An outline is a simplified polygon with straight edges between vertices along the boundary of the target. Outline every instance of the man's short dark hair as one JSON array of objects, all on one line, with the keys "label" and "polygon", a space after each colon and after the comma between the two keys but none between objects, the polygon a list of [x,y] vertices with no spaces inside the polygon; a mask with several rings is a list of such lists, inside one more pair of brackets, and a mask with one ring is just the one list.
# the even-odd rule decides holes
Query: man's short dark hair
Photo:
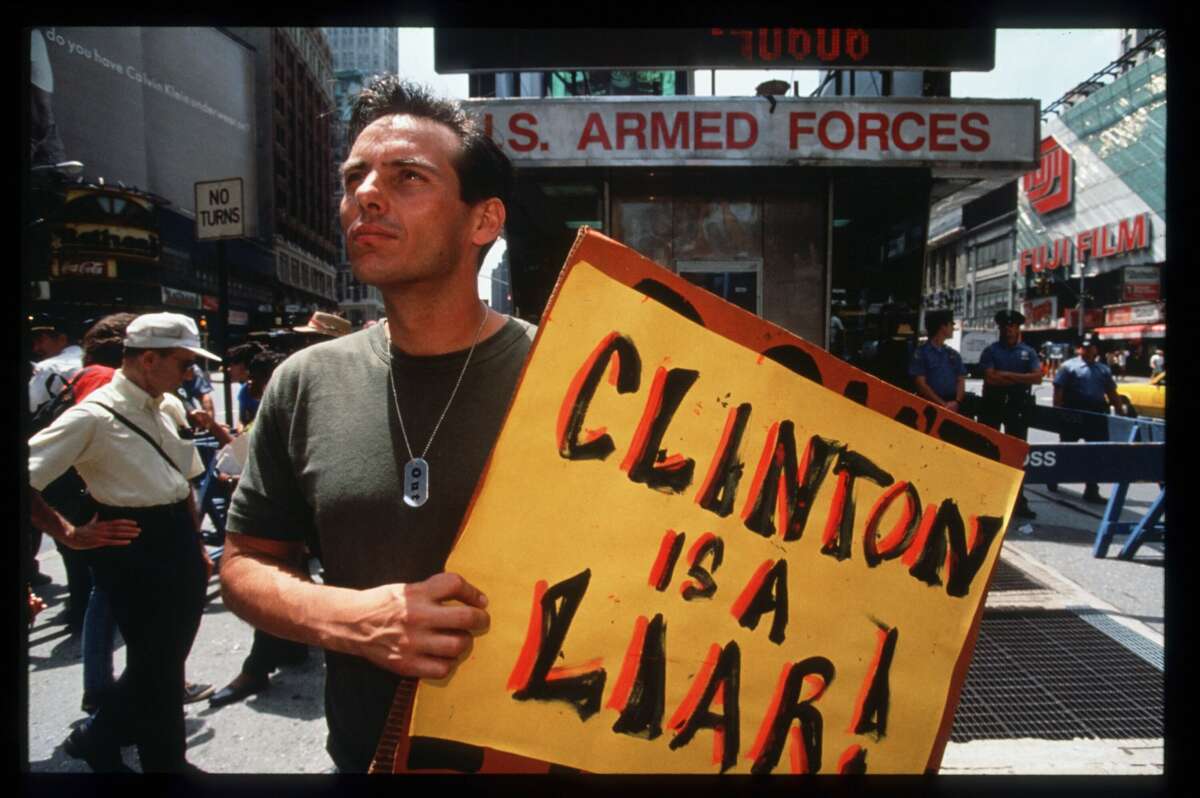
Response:
[{"label": "man's short dark hair", "polygon": [[103,317],[89,328],[82,338],[83,358],[83,365],[101,365],[117,368],[121,366],[124,352],[123,342],[126,327],[138,315],[133,313],[117,313]]},{"label": "man's short dark hair", "polygon": [[953,312],[948,310],[935,310],[926,312],[925,319],[926,334],[930,337],[934,336],[942,326],[953,321]]},{"label": "man's short dark hair", "polygon": [[[509,209],[515,175],[509,158],[487,134],[480,123],[453,100],[436,97],[428,88],[392,75],[375,76],[352,102],[347,144],[348,150],[365,128],[378,119],[392,115],[407,115],[439,123],[449,128],[460,141],[461,148],[456,158],[452,159],[460,185],[460,198],[466,203],[472,205],[495,196]],[[491,244],[481,247],[480,266]]]},{"label": "man's short dark hair", "polygon": [[247,367],[251,379],[264,384],[268,381],[276,368],[287,358],[286,354],[269,350],[265,350],[253,356]]},{"label": "man's short dark hair", "polygon": [[249,366],[254,357],[266,351],[266,347],[260,343],[255,341],[251,341],[240,344],[229,349],[225,359],[226,365],[236,365]]}]

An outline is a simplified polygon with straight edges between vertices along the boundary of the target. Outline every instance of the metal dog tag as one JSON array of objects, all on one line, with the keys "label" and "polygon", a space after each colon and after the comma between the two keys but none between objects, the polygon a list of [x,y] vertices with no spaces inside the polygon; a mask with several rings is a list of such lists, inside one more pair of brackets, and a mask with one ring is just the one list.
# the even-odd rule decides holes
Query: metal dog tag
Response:
[{"label": "metal dog tag", "polygon": [[412,459],[405,464],[403,476],[404,492],[404,502],[410,507],[420,507],[427,501],[429,492],[429,464],[422,458],[418,457]]}]

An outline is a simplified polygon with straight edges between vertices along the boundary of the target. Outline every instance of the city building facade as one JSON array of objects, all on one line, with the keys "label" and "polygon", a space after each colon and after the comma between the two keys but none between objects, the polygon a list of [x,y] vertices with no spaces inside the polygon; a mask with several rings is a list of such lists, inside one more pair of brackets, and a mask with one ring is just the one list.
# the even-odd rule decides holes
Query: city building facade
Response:
[{"label": "city building facade", "polygon": [[330,168],[334,155],[332,54],[321,28],[284,27],[280,28],[231,28],[254,48],[256,61],[256,92],[264,154],[257,173],[260,187],[259,224],[269,233],[275,289],[271,324],[276,326],[300,323],[313,311],[336,309],[336,263],[338,258],[333,180]]},{"label": "city building facade", "polygon": [[[384,73],[393,74],[398,71],[398,34],[395,28],[331,28],[323,29],[331,48],[334,69],[332,82],[334,105],[332,158],[330,164],[333,191],[332,200],[336,209],[342,195],[339,169],[349,152],[348,130],[351,103],[373,75]],[[363,284],[355,279],[346,256],[345,243],[339,226],[335,227],[336,271],[336,296],[340,314],[356,326],[383,318],[385,311],[381,294],[376,287]]]},{"label": "city building facade", "polygon": [[1105,349],[1118,348],[1128,352],[1127,370],[1148,372],[1148,357],[1165,343],[1166,209],[1165,179],[1166,85],[1165,38],[1161,31],[1138,31],[1137,45],[1124,49],[1121,56],[1048,106],[1042,119],[1038,167],[989,197],[955,209],[932,208],[926,263],[924,308],[955,306],[966,330],[993,331],[992,316],[1000,308],[1018,309],[1026,316],[1025,339],[1034,344],[1072,344],[1083,331],[1096,331]]},{"label": "city building facade", "polygon": [[[645,51],[672,68],[634,60],[626,70],[597,70],[571,60],[571,44],[557,34],[541,53],[536,41],[507,49],[524,57],[520,70],[500,62],[458,69],[470,73],[470,110],[479,115],[518,169],[518,190],[506,227],[514,313],[537,322],[579,227],[596,229],[747,310],[855,361],[906,318],[911,326],[919,305],[931,199],[962,205],[1018,177],[1036,163],[1037,104],[1026,101],[967,101],[948,98],[949,75],[926,69],[839,70],[845,76],[827,75],[815,97],[797,97],[792,87],[760,86],[759,96],[728,97],[692,95],[692,71],[723,66],[716,62],[676,60],[661,47]],[[435,32],[435,60],[442,57],[441,44],[460,62],[470,54],[489,52],[487,42],[454,40],[458,32]],[[888,32],[839,31],[843,42],[871,40],[886,48]],[[698,49],[737,45],[736,39],[705,29]],[[805,42],[806,31],[779,31],[779,42]],[[769,30],[755,52],[777,57]],[[825,47],[831,34],[824,30],[808,39]]]},{"label": "city building facade", "polygon": [[[150,312],[168,309],[192,315],[211,348],[243,340],[251,331],[284,324],[314,309],[336,306],[329,177],[330,55],[319,29],[79,27],[54,26],[30,30],[31,94],[33,113],[24,264],[29,311],[53,313],[78,323],[117,311]],[[237,180],[242,188],[238,237],[220,241],[198,240],[197,184]]]},{"label": "city building facade", "polygon": [[395,74],[399,70],[398,49],[398,29],[394,27],[327,27],[322,29],[331,49],[334,71],[354,70],[368,76],[384,73]]}]

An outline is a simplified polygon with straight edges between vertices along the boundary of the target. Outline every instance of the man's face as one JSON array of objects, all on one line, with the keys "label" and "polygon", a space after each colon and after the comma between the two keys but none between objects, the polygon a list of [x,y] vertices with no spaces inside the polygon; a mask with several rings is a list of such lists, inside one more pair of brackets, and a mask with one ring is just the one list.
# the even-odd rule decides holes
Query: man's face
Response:
[{"label": "man's face", "polygon": [[229,378],[232,382],[243,383],[247,381],[249,374],[246,364],[240,363],[230,363],[227,368]]},{"label": "man's face", "polygon": [[57,356],[67,345],[67,338],[65,334],[49,331],[38,331],[33,334],[31,345],[34,354],[39,361]]},{"label": "man's face", "polygon": [[442,280],[465,269],[474,275],[475,259],[471,234],[479,215],[479,206],[470,206],[461,200],[459,180],[453,162],[461,147],[457,137],[446,125],[405,115],[392,115],[375,120],[358,136],[342,169],[344,193],[340,205],[340,217],[353,272],[358,281],[381,287]]},{"label": "man's face", "polygon": [[1001,325],[1001,336],[1006,346],[1014,346],[1020,339],[1020,325],[1016,323]]},{"label": "man's face", "polygon": [[155,396],[176,391],[190,372],[192,366],[195,362],[195,357],[189,350],[178,348],[149,350],[142,355],[142,364],[147,382],[151,390],[151,395]]},{"label": "man's face", "polygon": [[943,324],[939,329],[939,333],[942,337],[947,338],[951,337],[953,334],[955,326],[955,321],[952,319]]},{"label": "man's face", "polygon": [[1085,346],[1081,346],[1079,351],[1084,360],[1089,363],[1094,362],[1098,356],[1098,347],[1094,344],[1090,344]]}]

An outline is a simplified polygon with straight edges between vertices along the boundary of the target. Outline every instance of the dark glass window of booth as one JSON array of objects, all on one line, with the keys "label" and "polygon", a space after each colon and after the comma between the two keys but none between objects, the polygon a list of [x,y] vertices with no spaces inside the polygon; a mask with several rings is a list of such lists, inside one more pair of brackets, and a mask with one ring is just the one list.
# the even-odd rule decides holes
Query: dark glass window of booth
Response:
[{"label": "dark glass window of booth", "polygon": [[830,334],[831,352],[888,381],[903,383],[907,362],[898,362],[920,337],[919,312],[931,179],[927,169],[894,169],[846,168],[833,171]]}]

